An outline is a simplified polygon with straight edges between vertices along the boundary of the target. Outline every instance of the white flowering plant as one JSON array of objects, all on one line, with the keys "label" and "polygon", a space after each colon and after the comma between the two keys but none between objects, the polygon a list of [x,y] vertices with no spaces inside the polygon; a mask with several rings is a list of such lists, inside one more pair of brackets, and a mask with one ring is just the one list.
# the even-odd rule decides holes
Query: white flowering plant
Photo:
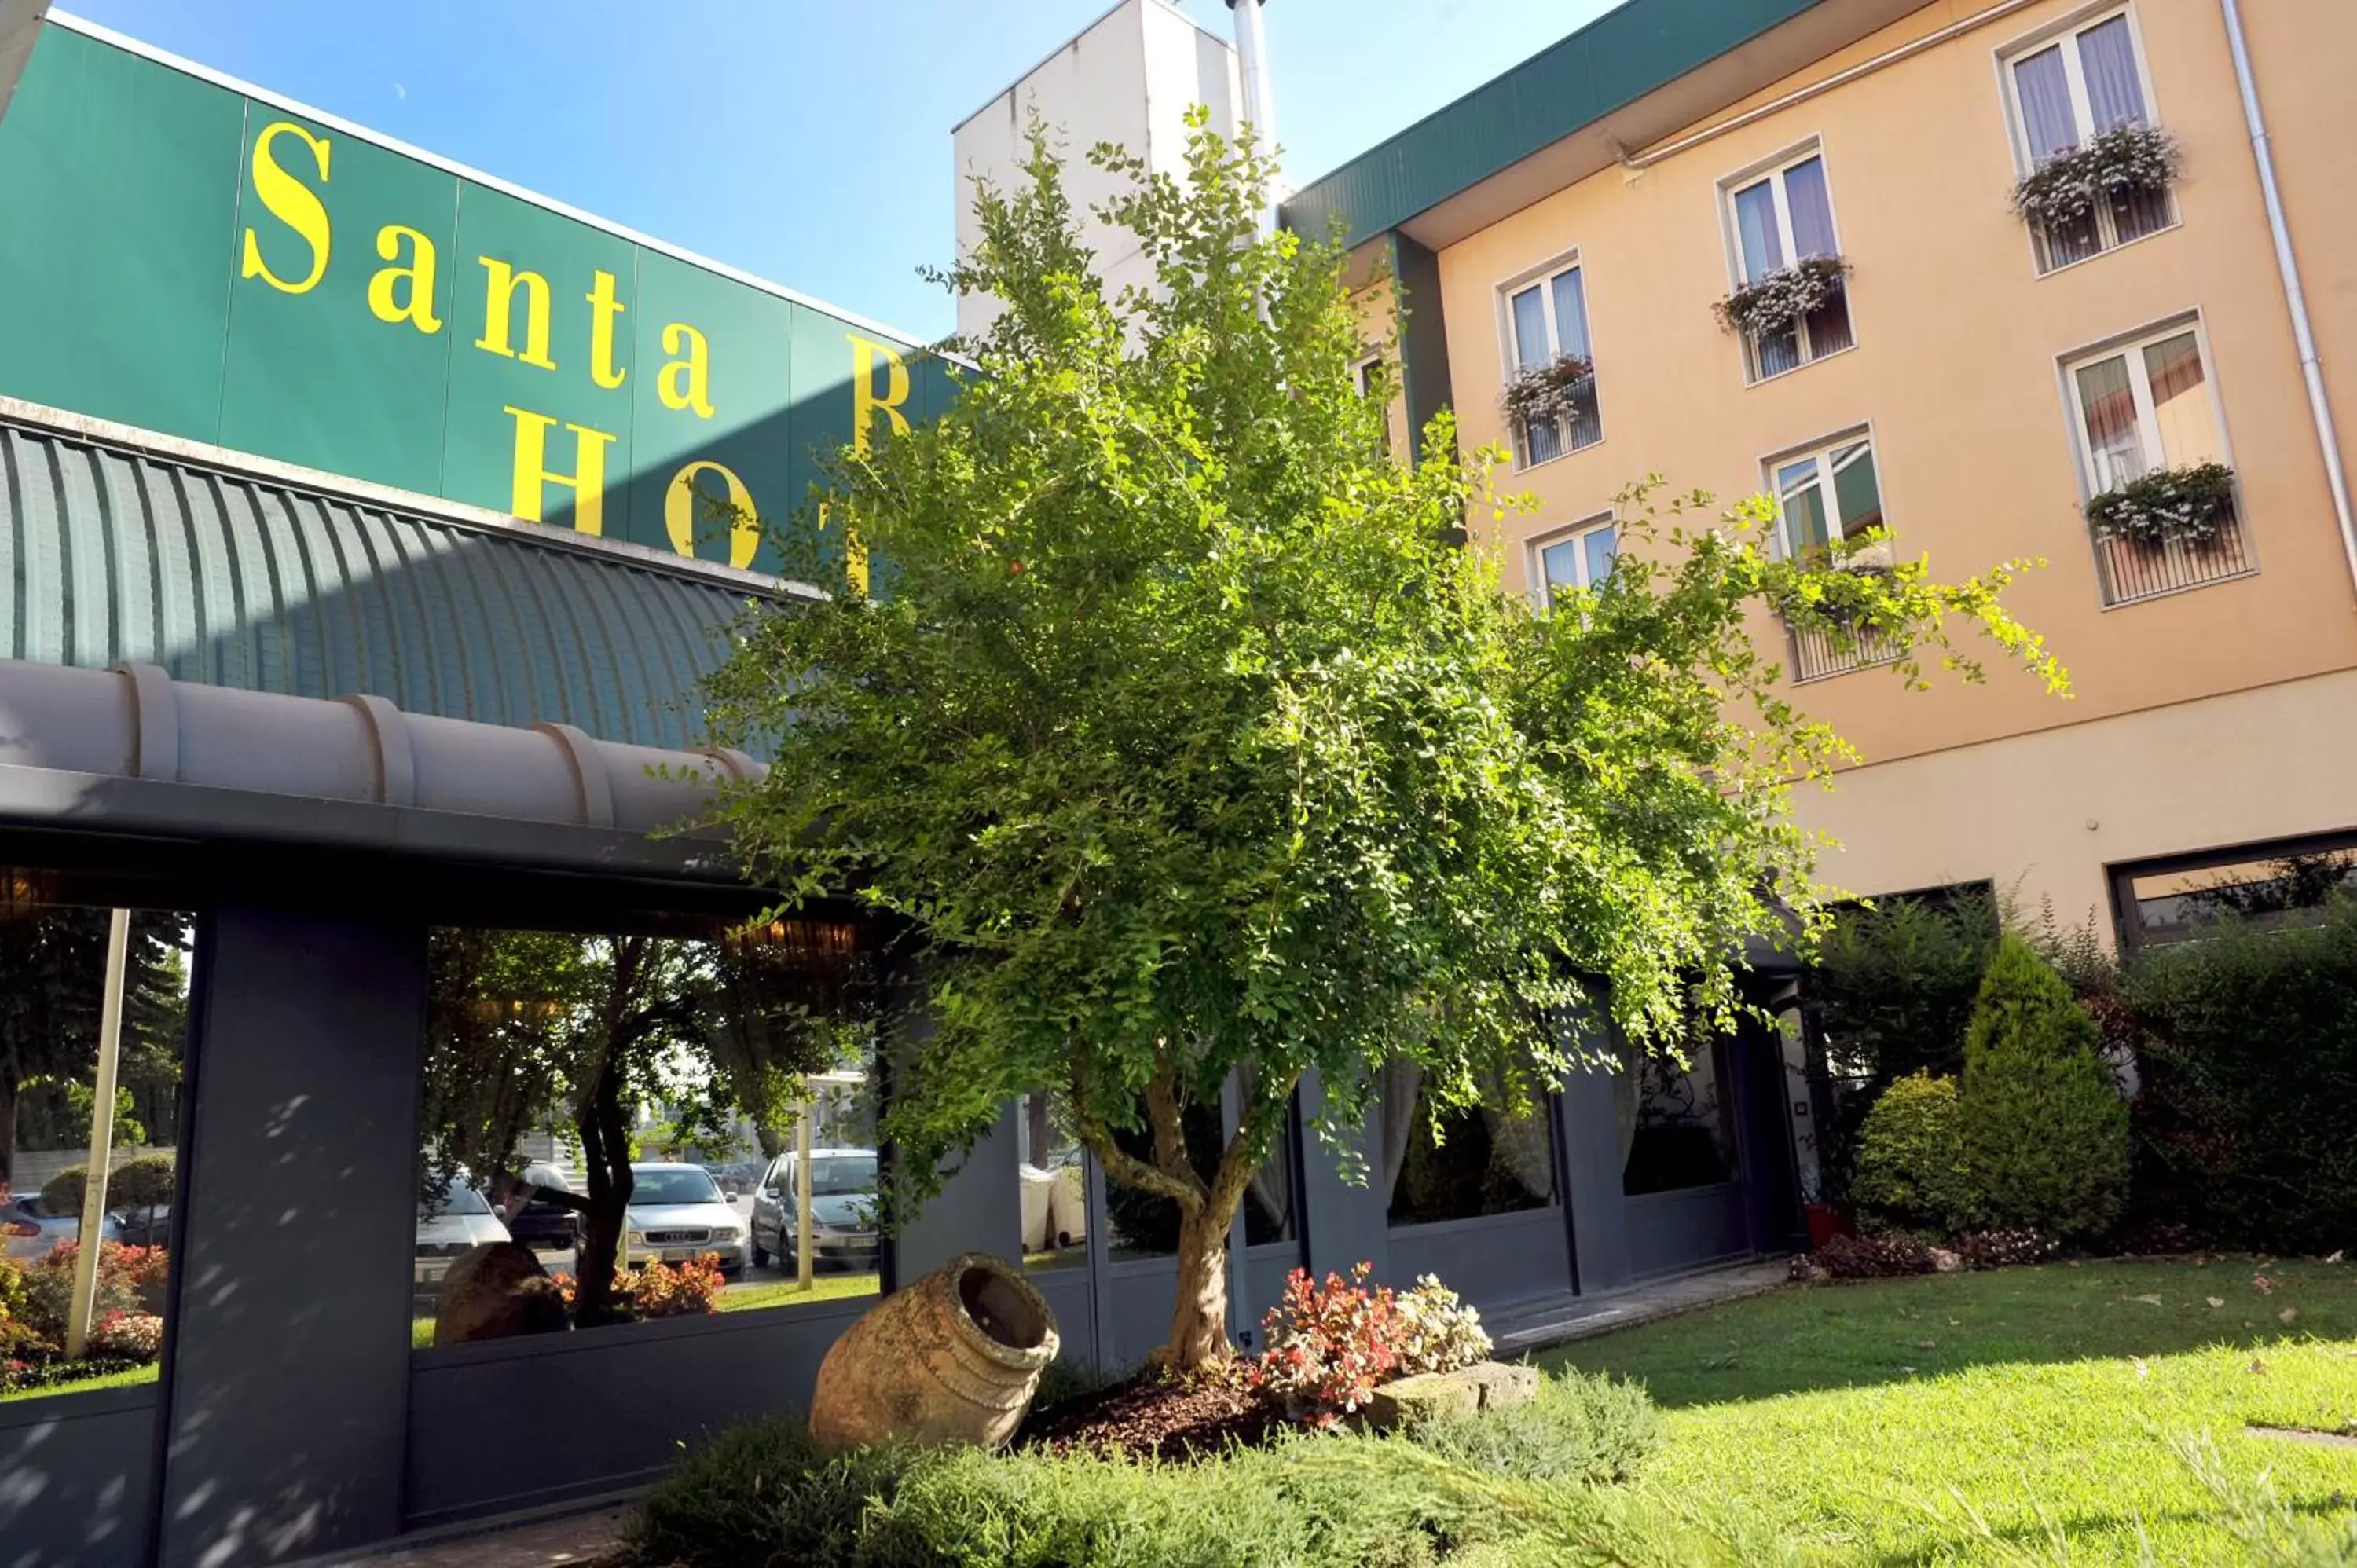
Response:
[{"label": "white flowering plant", "polygon": [[2082,222],[2105,203],[2155,195],[2169,188],[2179,174],[2179,156],[2173,137],[2158,127],[2127,123],[2099,134],[2083,146],[2061,149],[2017,183],[2011,201],[2018,217],[2034,227],[2052,229]]},{"label": "white flowering plant", "polygon": [[1841,291],[1851,264],[1841,256],[1810,256],[1789,266],[1772,271],[1736,290],[1716,307],[1724,327],[1738,335],[1756,338],[1780,334],[1808,315],[1823,307]]},{"label": "white flowering plant", "polygon": [[2211,462],[2183,467],[2159,469],[2090,499],[2083,509],[2092,532],[2098,540],[2123,539],[2142,544],[2159,545],[2173,540],[2194,546],[2210,544],[2232,525],[2234,517],[2233,474],[2224,464]]},{"label": "white flowering plant", "polygon": [[1505,382],[1500,405],[1509,420],[1523,430],[1577,419],[1593,404],[1593,362],[1577,355],[1563,354],[1544,364],[1519,371]]},{"label": "white flowering plant", "polygon": [[1419,1277],[1414,1289],[1395,1296],[1393,1305],[1393,1333],[1399,1376],[1456,1369],[1487,1359],[1493,1346],[1481,1323],[1477,1310],[1428,1273]]}]

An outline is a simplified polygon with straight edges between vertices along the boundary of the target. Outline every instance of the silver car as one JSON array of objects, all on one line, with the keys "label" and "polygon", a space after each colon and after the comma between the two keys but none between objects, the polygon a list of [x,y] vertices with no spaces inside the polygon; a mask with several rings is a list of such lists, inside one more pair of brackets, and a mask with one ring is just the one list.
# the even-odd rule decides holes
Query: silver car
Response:
[{"label": "silver car", "polygon": [[[79,1239],[80,1219],[78,1214],[51,1215],[34,1194],[13,1198],[0,1212],[0,1240],[5,1240],[5,1255],[13,1260],[30,1262],[45,1258],[58,1244],[74,1242]],[[120,1242],[124,1234],[117,1218],[111,1212],[102,1218],[102,1242]]]},{"label": "silver car", "polygon": [[511,1240],[511,1236],[481,1192],[454,1178],[432,1205],[423,1202],[418,1205],[414,1280],[416,1292],[428,1294],[436,1291],[452,1263],[479,1243]]},{"label": "silver car", "polygon": [[654,1262],[679,1262],[715,1253],[725,1274],[741,1271],[746,1258],[745,1222],[704,1166],[682,1163],[632,1165],[633,1190],[628,1211],[622,1261],[631,1267]]},{"label": "silver car", "polygon": [[[876,1217],[878,1203],[877,1152],[870,1148],[834,1147],[811,1151],[813,1262],[839,1263],[865,1270],[876,1267],[879,1248]],[[773,1160],[756,1192],[752,1219],[753,1256],[758,1267],[775,1256],[783,1267],[796,1270],[799,1230],[797,1155],[790,1152]]]}]

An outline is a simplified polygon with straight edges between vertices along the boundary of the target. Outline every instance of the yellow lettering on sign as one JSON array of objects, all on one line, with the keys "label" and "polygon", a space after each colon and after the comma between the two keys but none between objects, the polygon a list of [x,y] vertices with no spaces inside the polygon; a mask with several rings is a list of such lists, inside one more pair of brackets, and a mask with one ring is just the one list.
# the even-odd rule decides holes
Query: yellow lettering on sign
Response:
[{"label": "yellow lettering on sign", "polygon": [[330,145],[292,122],[280,121],[268,126],[255,137],[252,156],[252,173],[255,192],[264,209],[308,243],[311,260],[308,273],[298,281],[289,282],[272,273],[264,259],[254,228],[247,226],[243,232],[241,277],[260,277],[273,288],[291,294],[304,294],[317,285],[327,269],[331,251],[331,227],[327,210],[318,195],[274,160],[274,145],[283,134],[292,134],[308,147],[321,183],[329,180]]},{"label": "yellow lettering on sign", "polygon": [[[845,571],[847,584],[854,592],[864,597],[867,595],[869,585],[868,557],[864,543],[846,526]],[[823,532],[829,524],[830,502],[821,500],[817,510],[817,527]]]},{"label": "yellow lettering on sign", "polygon": [[565,427],[576,436],[576,467],[571,475],[550,471],[546,466],[547,434],[558,422],[553,417],[510,405],[502,410],[515,418],[516,425],[511,511],[516,516],[530,521],[543,521],[544,491],[548,484],[564,485],[575,492],[575,531],[593,535],[601,535],[606,447],[616,439],[615,435],[568,423]]},{"label": "yellow lettering on sign", "polygon": [[760,532],[749,491],[736,473],[716,461],[698,458],[681,468],[673,478],[665,498],[665,518],[668,533],[676,552],[684,556],[694,558],[694,527],[703,492],[694,481],[703,473],[717,474],[726,485],[727,504],[730,509],[729,564],[739,570],[748,567],[759,544]]},{"label": "yellow lettering on sign", "polygon": [[[891,347],[856,334],[845,334],[854,350],[853,398],[854,402],[853,441],[856,456],[866,456],[870,450],[871,424],[878,412],[887,417],[892,434],[906,434],[910,426],[901,410],[910,392],[909,374],[902,356]],[[879,354],[884,361],[886,390],[880,397],[875,392],[875,359]]]},{"label": "yellow lettering on sign", "polygon": [[593,286],[587,297],[591,308],[591,376],[599,387],[610,390],[622,386],[628,370],[613,365],[614,320],[628,308],[614,295],[616,278],[611,273],[600,269],[594,274]]},{"label": "yellow lettering on sign", "polygon": [[[487,291],[484,336],[474,344],[479,349],[544,369],[557,369],[548,355],[550,327],[550,296],[547,280],[536,272],[515,272],[508,263],[486,255],[478,258],[485,269]],[[519,357],[511,343],[511,317],[513,295],[520,286],[526,294],[526,350]]]},{"label": "yellow lettering on sign", "polygon": [[[438,331],[442,324],[434,313],[436,254],[433,242],[420,231],[399,224],[388,224],[379,230],[375,243],[377,254],[387,262],[398,263],[403,239],[410,242],[412,260],[407,266],[396,264],[382,268],[372,275],[367,292],[371,311],[380,320],[395,325],[406,319],[424,334],[431,335]],[[409,286],[406,304],[396,296],[396,287],[405,281]]]},{"label": "yellow lettering on sign", "polygon": [[712,418],[714,411],[708,393],[708,347],[703,333],[691,326],[674,321],[662,328],[662,341],[664,353],[675,357],[663,366],[658,376],[658,393],[664,406],[675,410],[693,410],[699,418]]}]

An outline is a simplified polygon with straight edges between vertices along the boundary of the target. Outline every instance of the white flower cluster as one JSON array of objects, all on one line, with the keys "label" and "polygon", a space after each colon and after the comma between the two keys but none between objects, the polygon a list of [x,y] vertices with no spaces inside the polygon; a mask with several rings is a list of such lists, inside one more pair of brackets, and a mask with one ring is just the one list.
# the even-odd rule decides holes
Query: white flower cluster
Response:
[{"label": "white flower cluster", "polygon": [[2158,128],[2128,123],[2096,135],[2085,146],[2061,150],[2017,184],[2012,198],[2016,211],[2027,223],[2050,228],[2081,222],[2105,202],[2155,194],[2167,188],[2176,177],[2179,156],[2171,136]]},{"label": "white flower cluster", "polygon": [[1432,1274],[1420,1275],[1415,1288],[1395,1297],[1394,1323],[1400,1376],[1451,1370],[1486,1360],[1492,1348],[1477,1311]]},{"label": "white flower cluster", "polygon": [[1733,293],[1717,307],[1728,330],[1754,338],[1779,334],[1831,300],[1841,286],[1849,263],[1840,257],[1816,255],[1768,274]]},{"label": "white flower cluster", "polygon": [[1501,400],[1502,411],[1513,421],[1526,428],[1577,419],[1593,402],[1593,366],[1588,360],[1566,353],[1547,363],[1519,371],[1507,381]]}]

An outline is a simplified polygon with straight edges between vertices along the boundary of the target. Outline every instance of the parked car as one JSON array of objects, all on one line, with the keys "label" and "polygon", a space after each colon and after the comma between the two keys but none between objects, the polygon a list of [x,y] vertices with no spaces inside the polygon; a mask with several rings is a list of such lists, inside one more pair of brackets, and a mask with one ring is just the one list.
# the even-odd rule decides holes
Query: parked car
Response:
[{"label": "parked car", "polygon": [[[838,1263],[863,1269],[875,1268],[879,1249],[876,1219],[878,1206],[877,1157],[873,1149],[841,1147],[812,1150],[811,1176],[813,1257],[814,1263]],[[757,1266],[766,1265],[774,1255],[783,1267],[798,1268],[797,1155],[790,1152],[772,1160],[756,1193],[751,1224],[753,1258]]]},{"label": "parked car", "polygon": [[169,1245],[172,1208],[167,1203],[112,1211],[109,1217],[119,1227],[121,1241],[127,1245],[145,1247],[164,1247]]},{"label": "parked car", "polygon": [[[23,1262],[38,1262],[59,1243],[78,1240],[81,1222],[78,1214],[50,1214],[34,1194],[13,1198],[0,1212],[0,1239],[5,1239],[5,1256]],[[123,1229],[113,1214],[107,1214],[102,1224],[102,1242],[120,1242],[123,1239]]]},{"label": "parked car", "polygon": [[[583,1237],[583,1219],[577,1211],[542,1197],[523,1197],[520,1195],[499,1211],[511,1239],[538,1251],[569,1251],[576,1250]],[[546,1165],[532,1165],[521,1172],[523,1180],[536,1187],[570,1193],[570,1186],[561,1172]]]},{"label": "parked car", "polygon": [[511,1240],[510,1232],[496,1215],[485,1196],[462,1179],[454,1177],[432,1204],[421,1201],[418,1207],[414,1281],[419,1294],[430,1294],[438,1288],[453,1262],[479,1244]]},{"label": "parked car", "polygon": [[688,1261],[708,1253],[716,1254],[723,1273],[733,1273],[742,1269],[746,1255],[744,1223],[705,1166],[679,1163],[633,1164],[633,1191],[628,1212],[622,1260],[629,1266]]}]

